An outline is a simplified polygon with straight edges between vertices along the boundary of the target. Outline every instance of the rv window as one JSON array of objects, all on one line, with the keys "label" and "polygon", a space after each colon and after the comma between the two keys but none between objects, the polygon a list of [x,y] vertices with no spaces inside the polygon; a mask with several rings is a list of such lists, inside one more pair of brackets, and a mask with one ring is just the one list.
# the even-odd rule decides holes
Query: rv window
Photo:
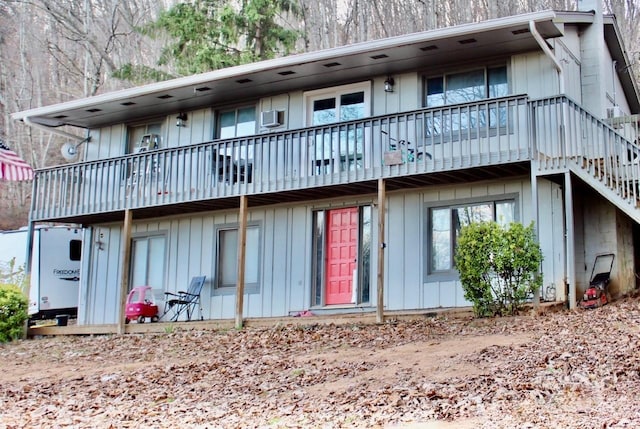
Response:
[{"label": "rv window", "polygon": [[70,243],[69,259],[72,261],[80,261],[81,257],[82,240],[71,240]]}]

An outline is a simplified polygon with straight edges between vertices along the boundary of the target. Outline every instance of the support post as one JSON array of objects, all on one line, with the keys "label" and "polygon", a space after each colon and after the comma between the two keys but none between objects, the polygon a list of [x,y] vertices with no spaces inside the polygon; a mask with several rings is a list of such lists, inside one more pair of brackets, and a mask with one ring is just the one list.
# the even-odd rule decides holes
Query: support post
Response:
[{"label": "support post", "polygon": [[[38,175],[36,173],[32,185],[32,196],[30,205],[28,229],[27,237],[25,261],[26,291],[26,295],[29,307],[31,306],[30,294],[31,292],[31,276],[33,261],[33,253],[35,229],[35,223],[32,219],[32,216],[35,211],[36,201],[35,194],[36,196],[36,188],[38,179]],[[25,336],[27,331],[25,328]]]},{"label": "support post", "polygon": [[568,287],[568,293],[569,309],[575,309],[576,307],[575,260],[574,235],[573,201],[572,192],[571,174],[568,170],[564,175],[565,213],[565,232],[566,262],[566,284]]},{"label": "support post", "polygon": [[[30,218],[28,226],[26,249],[25,270],[25,290],[24,292],[26,296],[28,305],[27,312],[29,313],[32,304],[31,297],[31,269],[33,262],[33,249],[34,245],[35,223]],[[29,320],[28,317],[24,324],[23,335],[23,339],[27,338],[29,326]],[[36,198],[32,198],[32,208],[33,206],[33,201]],[[35,193],[31,194],[35,196]]]},{"label": "support post", "polygon": [[386,189],[384,179],[380,178],[378,181],[378,248],[377,271],[377,295],[376,322],[379,324],[384,323],[384,273],[385,249],[386,245],[385,241],[385,227],[386,205]]},{"label": "support post", "polygon": [[126,209],[125,212],[123,229],[121,235],[121,284],[119,298],[119,316],[117,326],[117,332],[120,336],[125,333],[125,308],[127,296],[129,288],[129,277],[130,265],[131,243],[132,215],[131,209]]},{"label": "support post", "polygon": [[245,280],[245,261],[246,239],[247,215],[247,196],[243,194],[240,198],[239,227],[238,232],[237,259],[237,273],[236,296],[235,327],[237,329],[242,329],[243,325],[243,303]]},{"label": "support post", "polygon": [[[531,183],[532,205],[532,209],[534,225],[534,229],[536,238],[539,243],[540,232],[539,223],[538,200],[538,190],[537,161],[531,161]],[[533,301],[533,305],[535,309],[539,308],[540,302],[541,288],[543,288],[545,284],[542,284],[541,287],[534,292]],[[541,267],[539,267],[536,275],[541,275]]]},{"label": "support post", "polygon": [[33,250],[34,244],[35,226],[35,222],[29,221],[27,236],[26,251],[27,252],[25,260],[26,290],[25,292],[28,300],[29,300],[29,307],[31,304],[30,298],[31,288],[31,274],[33,262]]}]

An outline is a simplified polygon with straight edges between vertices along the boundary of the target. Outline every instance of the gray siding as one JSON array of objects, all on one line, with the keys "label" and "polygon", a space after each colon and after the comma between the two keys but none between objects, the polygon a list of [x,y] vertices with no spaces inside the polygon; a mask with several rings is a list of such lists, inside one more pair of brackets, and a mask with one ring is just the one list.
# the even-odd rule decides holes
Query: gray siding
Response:
[{"label": "gray siding", "polygon": [[525,54],[512,56],[511,65],[511,72],[512,92],[515,94],[527,94],[532,98],[540,98],[555,95],[559,93],[559,82],[557,74],[550,59],[540,52],[533,52]]},{"label": "gray siding", "polygon": [[[444,278],[425,278],[425,262],[427,258],[426,231],[428,207],[459,202],[494,200],[504,196],[517,197],[517,217],[527,225],[533,218],[531,211],[531,189],[528,177],[516,180],[484,182],[468,185],[435,187],[388,193],[386,228],[385,309],[392,310],[469,306],[456,275]],[[374,196],[366,196],[356,200],[335,199],[307,204],[266,207],[249,210],[248,220],[261,226],[259,289],[258,293],[246,293],[244,301],[244,316],[249,317],[267,317],[284,316],[309,308],[311,303],[312,215],[313,210],[374,203]],[[133,237],[156,232],[166,232],[167,241],[165,285],[153,285],[161,310],[164,291],[185,290],[191,277],[199,275],[207,276],[202,298],[205,319],[229,319],[234,317],[236,295],[212,293],[216,277],[215,232],[217,227],[238,223],[238,211],[226,211],[158,221],[135,221],[132,231]],[[121,250],[121,225],[104,225],[94,229],[93,242],[101,235],[102,251],[96,245],[90,246],[92,260],[88,285],[83,290],[81,323],[116,323],[120,275],[117,268]],[[545,254],[544,283],[559,282],[563,274],[562,199],[557,185],[539,178],[539,191],[540,239]],[[371,305],[375,305],[376,256],[373,252],[371,262]],[[376,226],[378,213],[374,205],[372,223]],[[374,248],[377,241],[377,227],[372,230]]]},{"label": "gray siding", "polygon": [[[186,112],[188,116],[187,125],[183,127],[176,127],[176,114],[172,114],[162,119],[155,118],[149,122],[163,122],[161,137],[161,148],[176,147],[212,140],[214,136],[214,125],[212,108]],[[128,124],[120,124],[91,131],[92,140],[86,146],[84,160],[89,161],[125,155],[127,148],[127,134]]]},{"label": "gray siding", "polygon": [[563,287],[565,275],[565,253],[564,234],[565,236],[563,191],[560,185],[544,179],[538,179],[538,201],[540,217],[538,231],[540,244],[544,257],[542,264],[543,284],[544,291],[551,286],[555,287],[557,299],[565,299],[565,292]]},{"label": "gray siding", "polygon": [[84,159],[88,161],[118,156],[122,155],[125,149],[126,135],[126,126],[119,124],[110,127],[106,127],[98,130],[93,130],[91,133],[92,138],[91,142],[84,144]]}]

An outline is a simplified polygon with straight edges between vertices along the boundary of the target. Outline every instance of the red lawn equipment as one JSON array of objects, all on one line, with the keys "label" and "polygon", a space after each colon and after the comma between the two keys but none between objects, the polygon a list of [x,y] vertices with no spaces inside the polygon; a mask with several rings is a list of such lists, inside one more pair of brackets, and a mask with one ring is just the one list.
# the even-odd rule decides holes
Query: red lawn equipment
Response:
[{"label": "red lawn equipment", "polygon": [[608,253],[596,256],[592,270],[590,284],[583,296],[580,306],[585,309],[592,308],[596,308],[606,304],[609,302],[607,287],[610,281],[610,276],[612,269],[615,256],[613,253]]}]

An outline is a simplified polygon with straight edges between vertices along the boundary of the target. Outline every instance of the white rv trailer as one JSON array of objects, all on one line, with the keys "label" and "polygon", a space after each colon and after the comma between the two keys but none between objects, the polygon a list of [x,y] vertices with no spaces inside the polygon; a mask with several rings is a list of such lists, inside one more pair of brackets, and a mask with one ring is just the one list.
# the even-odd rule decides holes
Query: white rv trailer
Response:
[{"label": "white rv trailer", "polygon": [[[57,226],[49,227],[39,226],[34,230],[32,254],[29,305],[29,318],[34,319],[52,318],[57,315],[66,314],[74,318],[77,314],[80,277],[82,238],[82,228],[63,226]],[[28,227],[17,230],[0,232],[0,263],[7,265],[13,258],[15,268],[26,264],[28,237]]]}]

